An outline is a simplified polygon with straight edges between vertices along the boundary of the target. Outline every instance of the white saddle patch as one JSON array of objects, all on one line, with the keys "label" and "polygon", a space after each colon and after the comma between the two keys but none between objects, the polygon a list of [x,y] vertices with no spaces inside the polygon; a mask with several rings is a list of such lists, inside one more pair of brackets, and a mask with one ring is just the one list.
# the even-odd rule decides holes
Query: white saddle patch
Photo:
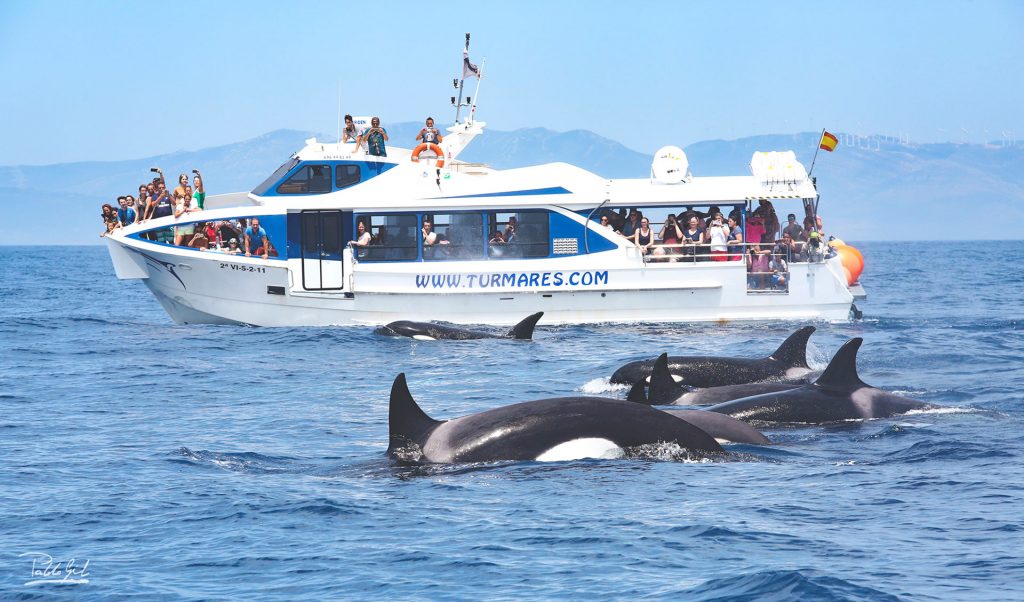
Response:
[{"label": "white saddle patch", "polygon": [[537,457],[537,461],[546,462],[568,461],[587,458],[606,459],[612,459],[621,458],[624,453],[622,449],[610,440],[599,438],[581,438],[562,443],[548,450]]},{"label": "white saddle patch", "polygon": [[426,335],[415,335],[412,337],[414,340],[425,341],[434,341],[437,340],[433,337]]}]

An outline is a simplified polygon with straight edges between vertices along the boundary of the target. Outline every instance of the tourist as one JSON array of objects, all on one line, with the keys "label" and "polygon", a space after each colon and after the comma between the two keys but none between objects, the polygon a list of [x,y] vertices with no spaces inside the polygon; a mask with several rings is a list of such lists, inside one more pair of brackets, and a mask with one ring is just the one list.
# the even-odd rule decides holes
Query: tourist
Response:
[{"label": "tourist", "polygon": [[506,243],[513,243],[518,233],[518,222],[516,216],[510,216],[504,232],[504,237]]},{"label": "tourist", "polygon": [[266,230],[260,226],[259,217],[253,217],[250,221],[250,226],[244,230],[244,244],[245,256],[249,257],[253,255],[262,255],[262,259],[268,259],[270,252],[270,242]]},{"label": "tourist", "polygon": [[787,224],[782,231],[784,235],[788,233],[793,241],[801,241],[806,240],[806,236],[804,228],[797,224],[795,214],[790,213],[787,217]]},{"label": "tourist", "polygon": [[443,138],[434,126],[434,120],[430,117],[428,117],[425,122],[425,127],[420,130],[416,137],[417,140],[427,144],[438,144],[442,142]]},{"label": "tourist", "polygon": [[380,120],[378,116],[371,119],[371,128],[357,139],[357,151],[360,144],[365,141],[367,155],[385,157],[387,156],[385,143],[389,140],[386,130],[380,126]]},{"label": "tourist", "polygon": [[101,237],[105,236],[120,226],[117,214],[117,212],[111,204],[106,203],[102,205],[102,210],[101,217],[104,223],[105,228],[105,232],[100,235]]},{"label": "tourist", "polygon": [[633,241],[636,246],[640,248],[642,254],[647,255],[650,253],[655,241],[653,234],[650,228],[649,219],[643,218],[640,223],[640,227],[634,232]]},{"label": "tourist", "polygon": [[640,225],[640,217],[638,212],[635,208],[630,210],[628,219],[622,227],[620,232],[624,237],[633,238],[636,231]]},{"label": "tourist", "polygon": [[437,243],[437,236],[436,232],[432,231],[432,224],[430,221],[424,220],[422,229],[421,230],[424,246],[431,246]]},{"label": "tourist", "polygon": [[768,265],[768,271],[771,272],[770,277],[770,287],[776,290],[784,290],[788,289],[788,277],[789,273],[787,261],[779,254],[773,254]]},{"label": "tourist", "polygon": [[698,246],[703,240],[703,231],[700,227],[700,221],[696,215],[692,215],[689,219],[688,227],[683,231],[682,240],[683,245],[682,250],[682,254],[690,257],[690,261],[695,261],[698,250]]},{"label": "tourist", "polygon": [[742,230],[739,226],[737,217],[729,217],[728,221],[729,231],[728,247],[727,248],[728,256],[730,261],[741,261],[743,258],[743,244],[744,240]]},{"label": "tourist", "polygon": [[359,143],[360,139],[364,133],[364,129],[354,124],[353,116],[346,114],[344,117],[345,126],[342,132],[342,143],[353,142]]},{"label": "tourist", "polygon": [[803,261],[802,254],[798,245],[789,232],[784,231],[781,240],[777,243],[773,252],[780,255],[788,261]]},{"label": "tourist", "polygon": [[210,240],[206,232],[206,224],[202,223],[199,223],[194,226],[194,233],[186,243],[186,246],[203,250],[208,250],[209,246]]},{"label": "tourist", "polygon": [[241,250],[238,245],[238,240],[235,238],[231,238],[228,242],[228,246],[222,250],[223,252],[232,255],[241,254]]},{"label": "tourist", "polygon": [[753,243],[748,252],[750,258],[748,266],[749,277],[748,278],[748,289],[761,290],[767,288],[768,276],[770,272],[769,267],[771,251],[767,249],[762,249],[759,244]]},{"label": "tourist", "polygon": [[193,169],[194,176],[193,180],[194,188],[193,198],[197,207],[201,210],[205,209],[205,203],[206,195],[202,177],[198,169]]},{"label": "tourist", "polygon": [[716,262],[727,261],[728,259],[727,245],[729,230],[727,226],[723,224],[723,215],[719,212],[714,214],[705,236],[705,242],[709,244],[710,250],[711,260]]},{"label": "tourist", "polygon": [[126,196],[118,197],[119,209],[117,210],[117,214],[119,223],[122,227],[134,224],[137,218],[136,212],[133,206],[130,206],[128,200],[130,197]]},{"label": "tourist", "polygon": [[173,195],[176,200],[179,196],[184,197],[186,188],[188,184],[188,175],[183,173],[179,175],[178,184],[173,191]]},{"label": "tourist", "polygon": [[[174,213],[175,219],[187,218],[189,213],[199,210],[191,205],[191,197],[183,195],[176,195],[176,203]],[[174,243],[177,246],[181,246],[183,242],[187,245],[187,241],[191,239],[195,232],[195,223],[190,223],[182,226],[175,226]]]},{"label": "tourist", "polygon": [[[657,254],[662,254],[671,256],[679,254],[679,245],[683,238],[682,230],[679,226],[675,215],[670,214],[667,217],[664,225],[658,236],[662,244],[666,247],[660,247],[654,252]],[[661,253],[657,253],[660,249]]]}]

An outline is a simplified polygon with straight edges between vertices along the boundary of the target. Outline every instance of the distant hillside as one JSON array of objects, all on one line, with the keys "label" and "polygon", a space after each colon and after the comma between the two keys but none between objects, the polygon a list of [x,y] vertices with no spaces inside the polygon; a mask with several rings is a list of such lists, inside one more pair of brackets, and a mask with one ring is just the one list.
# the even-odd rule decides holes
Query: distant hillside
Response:
[{"label": "distant hillside", "polygon": [[[962,144],[901,145],[873,140],[860,146],[841,146],[833,153],[820,152],[815,170],[827,230],[850,240],[933,240],[953,236],[971,239],[1024,237],[1024,147],[997,147]],[[150,166],[160,166],[170,180],[197,167],[203,171],[211,193],[253,189],[315,133],[280,130],[235,144],[127,161],[74,163],[43,166],[0,166],[0,244],[91,244],[99,241],[99,206],[121,194],[134,193],[139,183],[150,179]],[[503,169],[562,160],[606,177],[648,177],[651,157],[588,131],[555,132],[541,127],[507,131],[488,130],[459,158]],[[794,150],[808,168],[818,139],[817,132],[698,142],[685,147],[694,175],[733,175],[747,173],[751,154],[757,150]],[[410,147],[420,123],[398,123],[388,127],[393,144]],[[972,227],[980,218],[994,224],[984,228]],[[319,140],[332,140],[332,135],[318,135]],[[957,221],[964,215],[972,217],[970,222]]]}]

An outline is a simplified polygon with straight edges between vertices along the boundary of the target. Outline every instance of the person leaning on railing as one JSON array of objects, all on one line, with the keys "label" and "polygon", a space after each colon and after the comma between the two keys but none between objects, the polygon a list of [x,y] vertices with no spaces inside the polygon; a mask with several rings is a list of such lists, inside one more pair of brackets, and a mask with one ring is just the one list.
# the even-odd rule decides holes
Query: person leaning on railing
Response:
[{"label": "person leaning on railing", "polygon": [[730,261],[742,261],[744,252],[743,245],[744,240],[742,230],[739,226],[736,217],[729,217],[728,221],[729,233],[727,252]]},{"label": "person leaning on railing", "polygon": [[682,243],[683,241],[682,253],[690,258],[689,261],[695,261],[695,257],[697,253],[698,247],[703,240],[703,231],[700,227],[700,221],[696,215],[692,215],[689,219],[688,227],[682,233]]}]

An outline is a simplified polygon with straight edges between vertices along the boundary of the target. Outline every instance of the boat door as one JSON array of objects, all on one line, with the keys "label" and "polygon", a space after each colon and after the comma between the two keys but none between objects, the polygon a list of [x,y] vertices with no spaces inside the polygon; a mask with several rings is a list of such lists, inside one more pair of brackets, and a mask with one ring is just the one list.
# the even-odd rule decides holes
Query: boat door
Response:
[{"label": "boat door", "polygon": [[351,212],[344,212],[336,210],[309,210],[300,212],[301,226],[300,230],[301,262],[301,278],[302,288],[306,290],[342,290],[344,286],[344,250],[351,237]]}]

